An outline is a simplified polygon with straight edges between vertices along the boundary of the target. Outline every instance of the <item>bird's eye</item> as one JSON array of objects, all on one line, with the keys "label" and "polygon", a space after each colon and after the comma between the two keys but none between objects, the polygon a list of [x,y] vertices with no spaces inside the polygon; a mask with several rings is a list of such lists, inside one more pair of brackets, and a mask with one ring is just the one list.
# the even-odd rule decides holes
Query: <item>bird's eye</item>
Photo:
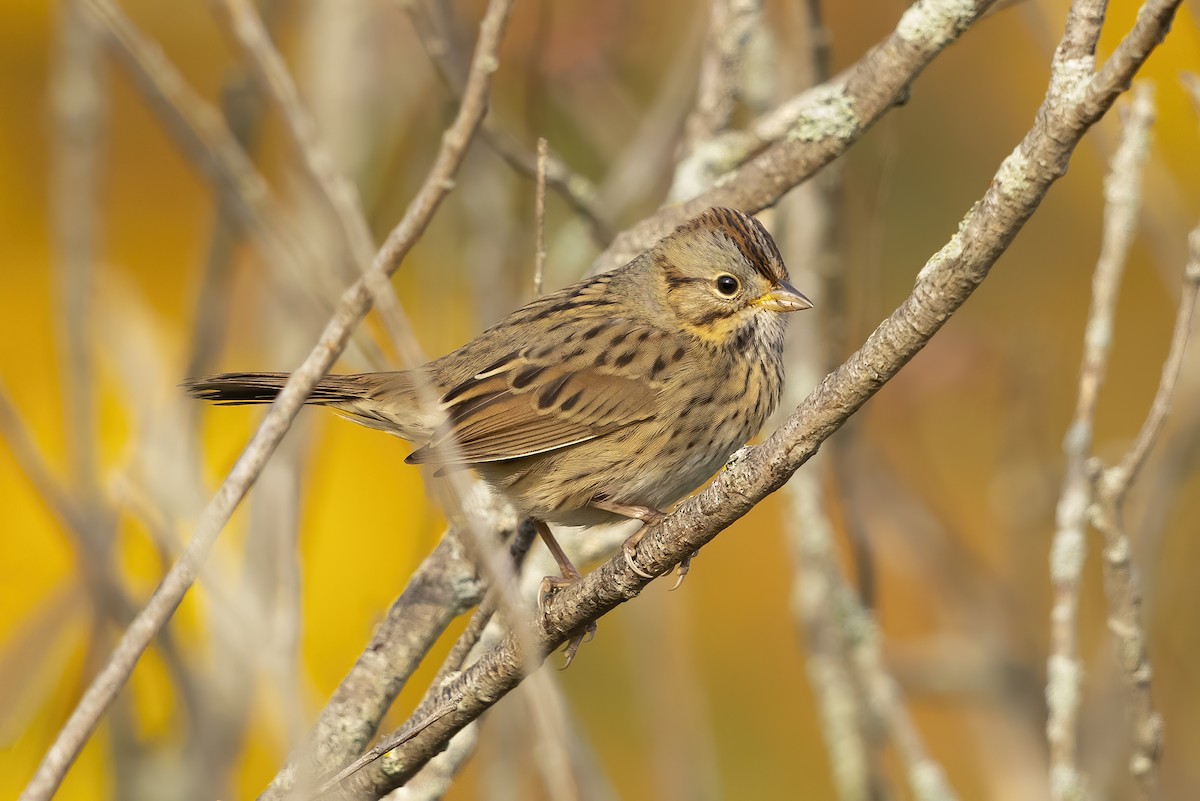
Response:
[{"label": "bird's eye", "polygon": [[739,288],[739,283],[737,279],[730,275],[721,275],[715,280],[715,285],[719,293],[728,297],[736,294]]}]

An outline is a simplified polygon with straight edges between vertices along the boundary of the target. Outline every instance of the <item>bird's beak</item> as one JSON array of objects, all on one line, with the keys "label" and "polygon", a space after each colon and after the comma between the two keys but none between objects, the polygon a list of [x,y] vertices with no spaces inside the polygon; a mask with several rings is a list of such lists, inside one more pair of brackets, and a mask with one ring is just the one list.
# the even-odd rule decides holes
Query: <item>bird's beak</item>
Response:
[{"label": "bird's beak", "polygon": [[813,303],[786,281],[779,281],[776,288],[753,301],[753,305],[768,310],[778,312],[787,312],[800,311],[813,308]]}]

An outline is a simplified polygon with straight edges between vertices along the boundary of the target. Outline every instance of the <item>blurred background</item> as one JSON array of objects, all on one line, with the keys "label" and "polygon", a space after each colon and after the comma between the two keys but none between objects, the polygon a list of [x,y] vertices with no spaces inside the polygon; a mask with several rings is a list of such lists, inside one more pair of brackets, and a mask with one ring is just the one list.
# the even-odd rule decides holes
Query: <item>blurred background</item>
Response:
[{"label": "blurred background", "polygon": [[[293,368],[307,354],[353,270],[277,116],[256,94],[240,55],[207,3],[122,2],[122,8],[207,103],[223,104],[268,183],[281,226],[268,237],[240,236],[193,152],[181,151],[126,70],[102,52],[94,61],[101,106],[69,126],[54,114],[61,8],[38,0],[0,3],[0,381],[6,398],[0,420],[0,797],[19,793],[129,617],[145,601],[261,417],[260,409],[205,409],[181,396],[178,381],[204,371]],[[1102,180],[1120,128],[1113,114],[1087,136],[1062,179],[974,298],[828,447],[840,454],[825,484],[841,569],[874,604],[885,656],[927,749],[963,799],[1046,797],[1045,689],[1050,593],[1048,558],[1102,218]],[[398,440],[307,410],[217,546],[204,576],[150,652],[61,789],[63,799],[182,797],[253,798],[270,780],[445,527]],[[565,695],[588,799],[836,798],[837,789],[797,598],[796,506],[780,493],[705,548],[678,593],[662,581],[606,618],[571,669],[553,677]],[[842,357],[906,296],[922,264],[944,244],[1034,119],[1067,3],[1024,0],[983,20],[933,63],[897,108],[840,160],[833,243],[844,290]],[[615,233],[664,203],[704,44],[708,4],[523,0],[515,7],[492,97],[491,123],[526,154],[543,135],[563,161],[595,184],[604,229]],[[261,9],[336,162],[356,184],[376,238],[391,230],[424,177],[456,104],[402,2],[267,2]],[[1195,5],[1187,5],[1139,78],[1155,83],[1157,107],[1141,225],[1122,288],[1108,378],[1098,408],[1095,454],[1114,463],[1131,444],[1154,394],[1174,318],[1189,231],[1200,218],[1200,133],[1178,73],[1200,68]],[[1200,625],[1200,470],[1200,347],[1192,347],[1168,427],[1129,499],[1128,522],[1144,587],[1154,698],[1165,719],[1164,796],[1185,799],[1200,791]],[[446,353],[532,295],[534,184],[477,139],[446,204],[392,282],[424,353]],[[1125,693],[1105,625],[1098,535],[1091,535],[1080,610],[1084,687],[1080,760],[1100,798],[1131,798]],[[520,693],[504,700],[485,722],[479,751],[447,798],[566,798],[543,787]],[[756,54],[770,80],[738,110],[738,124],[810,81],[804,3],[767,0],[768,36]],[[552,190],[547,208],[547,288],[575,281],[601,249],[595,230]],[[850,65],[897,24],[904,2],[826,3],[833,70]],[[95,263],[72,274],[64,221],[93,195],[60,159],[75,136],[94,144]],[[805,211],[786,204],[762,217],[777,234],[798,286],[822,305],[811,266],[796,258]],[[336,368],[347,373],[400,363],[374,316]],[[866,736],[887,797],[909,798],[900,760],[880,730]],[[451,55],[469,53],[484,3],[445,3]],[[388,722],[397,726],[420,698],[460,621],[401,695]],[[1107,54],[1134,20],[1137,2],[1111,2],[1102,48]],[[802,357],[824,333],[805,319],[790,346]],[[816,378],[799,369],[789,390],[800,398]]]}]

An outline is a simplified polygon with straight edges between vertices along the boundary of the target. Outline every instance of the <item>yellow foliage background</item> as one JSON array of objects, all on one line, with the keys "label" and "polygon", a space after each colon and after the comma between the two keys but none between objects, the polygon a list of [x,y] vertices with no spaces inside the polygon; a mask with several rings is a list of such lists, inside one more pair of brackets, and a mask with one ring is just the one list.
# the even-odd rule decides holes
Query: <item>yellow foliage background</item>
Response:
[{"label": "yellow foliage background", "polygon": [[[876,554],[878,617],[925,742],[963,798],[1016,798],[1045,779],[1040,700],[1047,643],[1049,545],[1101,218],[1103,170],[1118,130],[1112,118],[1088,136],[1062,180],[975,298],[860,416],[859,447],[873,465],[917,497],[952,538],[958,573],[889,501],[854,496]],[[790,603],[792,565],[777,524],[786,507],[772,498],[703,551],[682,591],[667,596],[661,583],[601,622],[599,636],[559,680],[600,769],[622,799],[687,797],[672,770],[682,765],[711,780],[707,798],[831,798],[832,780]],[[978,25],[915,82],[911,100],[866,136],[845,161],[845,257],[850,270],[855,343],[904,296],[923,261],[945,241],[1032,120],[1066,4],[1028,0]],[[109,130],[99,211],[101,238],[90,333],[99,381],[95,407],[102,491],[114,494],[127,480],[135,443],[156,431],[141,413],[175,404],[189,346],[200,268],[215,219],[211,187],[168,138],[122,70],[112,68]],[[306,411],[298,560],[302,585],[298,699],[282,695],[264,665],[247,664],[258,682],[233,777],[237,797],[254,797],[286,756],[289,727],[311,720],[442,530],[399,441]],[[597,3],[518,3],[498,77],[493,113],[527,144],[543,133],[570,164],[599,180],[618,147],[636,141],[645,111],[702,21],[703,3]],[[54,474],[68,480],[58,301],[50,218],[51,125],[47,101],[57,7],[34,0],[0,3],[0,378]],[[96,628],[73,540],[3,446],[0,463],[0,797],[19,793],[118,632],[109,624]],[[1097,453],[1115,459],[1131,441],[1153,394],[1173,318],[1187,230],[1200,219],[1200,134],[1177,74],[1200,68],[1195,6],[1187,6],[1142,75],[1156,84],[1159,111],[1140,239],[1128,268],[1098,423]],[[452,199],[393,282],[427,353],[441,354],[529,296],[532,185],[509,175],[478,141]],[[1178,494],[1166,499],[1139,485],[1130,514],[1145,582],[1155,698],[1167,722],[1163,782],[1171,797],[1190,797],[1200,786],[1200,655],[1197,449],[1193,443]],[[371,73],[347,76],[346,92],[402,100],[403,113],[383,109],[368,158],[353,166],[377,235],[391,228],[428,165],[451,104],[397,7],[378,2],[359,41],[376,52]],[[125,9],[210,100],[237,61],[204,4],[129,1]],[[253,246],[238,246],[222,369],[287,369],[274,338],[280,316]],[[156,648],[141,662],[126,692],[130,732],[149,749],[180,740],[180,703]],[[836,66],[848,65],[894,25],[903,3],[827,3]],[[1099,702],[1112,659],[1099,580],[1099,539],[1092,539],[1082,612],[1086,702]],[[164,568],[146,528],[126,509],[118,516],[116,549],[120,574],[134,599],[146,599]],[[203,414],[207,487],[214,489],[251,433],[259,411],[224,409]],[[115,746],[106,724],[89,744],[59,795],[65,799],[113,798]],[[192,593],[171,624],[186,654],[200,666],[214,662],[204,639],[214,601],[207,585]],[[980,690],[939,688],[937,682],[997,642],[1014,685]],[[1122,757],[1096,764],[1102,727],[1125,725],[1117,715],[1084,714],[1083,748],[1115,797],[1131,797]],[[269,118],[258,153],[281,198],[299,190],[279,122]],[[230,587],[241,573],[246,515],[240,512],[212,558],[212,583]],[[453,798],[469,798],[504,775],[488,735]],[[566,284],[585,269],[595,251],[552,249],[550,286]],[[293,8],[283,16],[280,44],[295,64],[303,60],[304,15]],[[528,755],[509,766],[517,798],[545,796]],[[1104,52],[1133,22],[1136,2],[1111,3]],[[1164,439],[1167,446],[1196,411],[1197,389],[1185,387]],[[500,248],[504,272],[481,283],[470,262],[479,249]],[[662,190],[649,187],[632,207],[612,209],[614,223],[630,223],[652,210]],[[476,227],[483,215],[511,216],[513,236],[491,243]],[[425,666],[399,700],[392,723],[414,705],[436,666]],[[473,37],[481,3],[454,4],[466,37]],[[569,225],[570,210],[551,199],[550,236]],[[305,62],[296,69],[303,88],[328,68]],[[978,595],[1001,610],[980,630]],[[782,27],[791,6],[767,3]],[[141,365],[143,381],[129,381],[128,362]],[[185,539],[191,519],[173,527]]]}]

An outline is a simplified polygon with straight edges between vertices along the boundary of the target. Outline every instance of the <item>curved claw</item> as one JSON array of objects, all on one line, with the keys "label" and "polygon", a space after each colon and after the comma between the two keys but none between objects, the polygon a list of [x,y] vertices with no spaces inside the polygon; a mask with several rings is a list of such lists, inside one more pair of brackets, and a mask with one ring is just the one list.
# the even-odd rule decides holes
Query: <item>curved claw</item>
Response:
[{"label": "curved claw", "polygon": [[[568,640],[563,650],[565,659],[564,664],[558,669],[565,670],[571,665],[581,644],[589,642],[596,637],[597,625],[593,620],[585,625]],[[572,578],[552,576],[545,576],[542,580],[537,597],[537,606],[540,615],[545,616],[546,612],[546,601],[555,591],[575,583],[581,579],[577,576]]]},{"label": "curved claw", "polygon": [[691,562],[694,557],[698,555],[698,551],[692,553],[679,562],[675,569],[677,576],[675,583],[668,591],[672,592],[680,587],[689,571]]},{"label": "curved claw", "polygon": [[632,544],[627,540],[622,547],[624,559],[631,571],[640,576],[647,579],[653,579],[655,576],[645,571],[638,566],[635,560],[636,548],[636,543]]},{"label": "curved claw", "polygon": [[559,669],[560,671],[565,670],[572,664],[577,654],[579,648],[583,643],[591,641],[595,637],[597,630],[597,626],[595,622],[590,622],[585,626],[567,642],[563,650],[564,658],[564,663]]}]

